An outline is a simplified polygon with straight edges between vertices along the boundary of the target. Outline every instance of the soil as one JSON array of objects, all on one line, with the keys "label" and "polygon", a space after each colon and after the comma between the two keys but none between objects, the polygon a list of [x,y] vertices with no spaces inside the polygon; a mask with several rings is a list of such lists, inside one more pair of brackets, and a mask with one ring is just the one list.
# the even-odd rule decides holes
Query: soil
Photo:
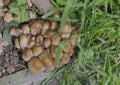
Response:
[{"label": "soil", "polygon": [[[3,51],[0,55],[0,77],[6,76],[10,74],[14,73],[25,68],[25,62],[21,59],[20,58],[20,54],[21,54],[19,50],[14,47],[12,43],[8,43],[10,44],[8,45],[5,47],[4,47]],[[6,24],[2,18],[0,18],[0,33],[2,34],[4,29],[7,24],[7,22]]]}]

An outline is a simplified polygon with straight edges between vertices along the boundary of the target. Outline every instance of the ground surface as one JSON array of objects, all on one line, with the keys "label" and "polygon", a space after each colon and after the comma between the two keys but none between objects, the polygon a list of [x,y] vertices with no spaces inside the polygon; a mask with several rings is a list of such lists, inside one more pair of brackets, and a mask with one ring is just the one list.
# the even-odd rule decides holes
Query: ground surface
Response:
[{"label": "ground surface", "polygon": [[[96,85],[120,85],[120,0],[65,0],[51,0],[52,4],[53,4],[54,8],[49,11],[42,16],[37,16],[37,18],[40,18],[48,20],[60,22],[61,30],[67,22],[75,23],[76,24],[80,25],[79,32],[79,36],[77,37],[81,38],[81,42],[77,44],[77,51],[76,56],[75,63],[66,65],[61,68],[56,70],[50,75],[45,82],[48,80],[53,78],[54,79],[49,82],[60,84],[58,83],[61,83],[61,85]],[[18,71],[25,68],[25,64],[20,57],[21,53],[20,54],[19,50],[15,49],[12,44],[10,44],[6,47],[4,47],[4,49],[0,57],[0,67],[1,65],[0,72],[0,77],[7,76],[5,75],[13,74]],[[1,17],[0,20],[0,33],[2,33],[3,29],[6,25],[2,19]],[[53,14],[55,13],[59,13],[61,17],[57,19],[56,19],[50,16]],[[61,73],[64,73],[64,77],[63,75],[61,79]],[[32,11],[37,11],[33,9],[32,9]],[[35,85],[32,82],[31,85]],[[25,13],[27,12],[24,9]],[[63,47],[60,44],[61,48]],[[52,84],[48,83],[51,85],[54,85]],[[58,57],[56,58],[59,58],[59,54]],[[64,45],[64,43],[61,44]],[[59,75],[60,77],[57,76]]]},{"label": "ground surface", "polygon": [[[15,49],[12,43],[9,43],[9,45],[5,47],[4,47],[3,51],[0,56],[0,77],[6,76],[10,74],[14,73],[24,68],[25,68],[24,65],[25,64],[24,61],[23,62],[20,58],[20,55],[19,50]],[[5,27],[6,27],[7,23],[6,24],[2,18],[0,18],[0,33],[2,34]]]}]

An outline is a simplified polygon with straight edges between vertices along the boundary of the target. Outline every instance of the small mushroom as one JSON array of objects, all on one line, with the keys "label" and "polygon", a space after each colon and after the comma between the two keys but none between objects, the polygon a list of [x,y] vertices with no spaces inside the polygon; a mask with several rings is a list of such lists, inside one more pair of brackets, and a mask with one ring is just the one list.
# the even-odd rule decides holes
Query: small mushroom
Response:
[{"label": "small mushroom", "polygon": [[62,58],[61,60],[63,64],[67,64],[69,62],[70,58],[70,57],[67,53],[63,53]]},{"label": "small mushroom", "polygon": [[47,50],[46,48],[46,50],[48,54],[48,56],[51,56],[51,52],[49,47]]},{"label": "small mushroom", "polygon": [[41,31],[42,36],[49,28],[50,26],[49,22],[45,22],[42,26]]},{"label": "small mushroom", "polygon": [[21,34],[19,38],[20,47],[23,49],[27,47],[27,44],[29,40],[28,36],[24,34]]},{"label": "small mushroom", "polygon": [[28,23],[31,28],[32,24],[37,20],[35,19],[31,19]]},{"label": "small mushroom", "polygon": [[75,40],[74,40],[70,42],[72,46],[75,46],[76,44]]},{"label": "small mushroom", "polygon": [[42,72],[46,69],[45,68],[42,63],[41,63],[39,59],[35,58],[33,59],[32,59],[28,62],[28,66],[31,71],[31,72],[36,73]]},{"label": "small mushroom", "polygon": [[[72,33],[70,37],[73,38],[78,36],[78,34],[76,33]],[[74,40],[73,40],[70,42],[72,46],[75,46],[76,45],[76,41]]]},{"label": "small mushroom", "polygon": [[36,37],[36,42],[40,42],[42,45],[43,41],[43,38],[41,34],[38,34]]},{"label": "small mushroom", "polygon": [[61,17],[57,14],[53,14],[52,16],[56,18],[60,18]]},{"label": "small mushroom", "polygon": [[51,30],[54,30],[58,28],[58,26],[59,26],[57,22],[50,22],[50,26]]},{"label": "small mushroom", "polygon": [[51,44],[51,40],[49,39],[45,39],[43,44],[44,44],[45,49],[46,48],[49,48]]},{"label": "small mushroom", "polygon": [[36,56],[40,55],[43,51],[43,50],[42,46],[38,45],[37,45],[33,47],[33,52],[34,56]]},{"label": "small mushroom", "polygon": [[13,21],[13,17],[11,13],[7,12],[6,12],[3,17],[4,21],[9,22]]},{"label": "small mushroom", "polygon": [[32,35],[30,34],[26,34],[26,37],[30,40]]},{"label": "small mushroom", "polygon": [[[77,38],[76,40],[71,41],[71,45],[73,46],[77,45],[75,44],[81,41],[81,38]],[[73,33],[71,34],[71,38],[77,37],[78,36],[78,32]]]},{"label": "small mushroom", "polygon": [[[58,22],[51,21],[50,23],[51,29],[52,30],[54,30],[58,28],[59,26]],[[57,14],[53,14],[52,16],[56,18],[60,18],[61,17]]]},{"label": "small mushroom", "polygon": [[35,45],[35,41],[31,40],[29,42],[28,40],[27,48],[31,48]]},{"label": "small mushroom", "polygon": [[72,46],[71,47],[71,43],[68,43],[64,46],[63,51],[66,53],[68,53],[70,50]]},{"label": "small mushroom", "polygon": [[70,23],[67,23],[63,29],[62,28],[62,33],[61,37],[64,39],[68,39],[70,36],[72,31],[72,27]]},{"label": "small mushroom", "polygon": [[30,28],[28,24],[23,24],[21,28],[22,28],[24,34],[29,34],[30,32]]},{"label": "small mushroom", "polygon": [[49,70],[53,70],[55,67],[54,66],[54,62],[53,58],[48,55],[46,51],[40,55],[39,58],[41,62],[44,66],[46,68]]},{"label": "small mushroom", "polygon": [[15,47],[19,49],[20,49],[19,39],[17,38],[15,38],[14,41]]},{"label": "small mushroom", "polygon": [[33,22],[33,24],[31,26],[31,33],[32,35],[36,35],[36,34],[40,33],[41,28],[41,24],[37,21]]},{"label": "small mushroom", "polygon": [[51,52],[52,57],[55,58],[55,57],[57,50],[58,47],[53,45],[52,45],[50,50]]},{"label": "small mushroom", "polygon": [[42,26],[46,21],[45,20],[37,19],[36,21],[40,23]]},{"label": "small mushroom", "polygon": [[14,27],[10,29],[10,34],[17,37],[18,36],[21,34],[22,34],[22,30],[21,29],[17,27]]},{"label": "small mushroom", "polygon": [[63,66],[64,65],[61,59],[59,62],[59,65],[57,67],[59,68]]},{"label": "small mushroom", "polygon": [[42,36],[45,38],[52,38],[55,34],[57,32],[53,31],[49,31],[47,32]]},{"label": "small mushroom", "polygon": [[[58,47],[59,46],[56,46],[52,45],[50,49],[51,53],[51,55],[54,59],[55,58]],[[62,58],[62,54],[61,52],[60,59]]]},{"label": "small mushroom", "polygon": [[72,56],[74,53],[74,48],[71,47],[68,53],[69,56]]},{"label": "small mushroom", "polygon": [[61,39],[61,38],[62,37],[59,36],[55,37],[52,41],[52,45],[58,45],[60,43]]},{"label": "small mushroom", "polygon": [[35,36],[31,36],[31,40],[35,41],[36,37]]},{"label": "small mushroom", "polygon": [[29,61],[33,56],[33,54],[32,49],[27,48],[23,50],[23,54],[22,57],[24,60],[25,61]]}]

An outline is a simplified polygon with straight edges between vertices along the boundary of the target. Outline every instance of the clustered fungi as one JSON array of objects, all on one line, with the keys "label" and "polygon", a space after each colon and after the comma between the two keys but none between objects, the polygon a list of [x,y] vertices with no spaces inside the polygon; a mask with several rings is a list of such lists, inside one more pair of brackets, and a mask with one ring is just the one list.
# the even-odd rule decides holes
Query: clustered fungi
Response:
[{"label": "clustered fungi", "polygon": [[[33,19],[35,20],[31,20],[19,27],[15,27],[11,28],[10,33],[11,34],[14,36],[14,41],[15,47],[21,50],[22,52],[22,59],[27,62],[28,62],[28,67],[31,71],[35,73],[38,72],[43,72],[45,70],[53,70],[55,67],[55,57],[59,43],[62,41],[78,35],[78,27],[71,25],[73,24],[68,23],[65,25],[66,26],[62,29],[61,34],[56,35],[60,27],[58,22],[48,21],[37,19]],[[70,59],[74,52],[74,48],[76,44],[76,42],[79,42],[80,40],[81,39],[77,39],[75,40],[70,42],[66,44],[64,48],[63,49],[62,53],[60,57],[59,67],[63,66],[63,65],[68,63]]]}]

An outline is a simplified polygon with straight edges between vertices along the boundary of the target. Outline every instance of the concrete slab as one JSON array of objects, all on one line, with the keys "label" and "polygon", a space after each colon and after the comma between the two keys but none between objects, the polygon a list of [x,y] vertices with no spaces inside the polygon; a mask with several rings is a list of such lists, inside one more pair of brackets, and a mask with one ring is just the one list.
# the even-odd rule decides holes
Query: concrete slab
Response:
[{"label": "concrete slab", "polygon": [[49,76],[50,72],[44,73],[38,73],[36,74],[28,72],[26,76],[26,74],[27,70],[23,70],[21,71],[20,71],[11,75],[1,78],[0,79],[0,85],[41,85],[41,81],[42,81],[47,77]]}]

